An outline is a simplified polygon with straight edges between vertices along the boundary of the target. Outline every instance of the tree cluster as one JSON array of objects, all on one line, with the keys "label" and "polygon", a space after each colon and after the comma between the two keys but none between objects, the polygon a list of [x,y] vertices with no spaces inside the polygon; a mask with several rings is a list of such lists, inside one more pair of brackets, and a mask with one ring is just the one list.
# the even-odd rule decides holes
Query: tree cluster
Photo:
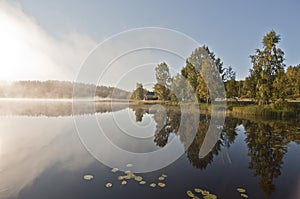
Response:
[{"label": "tree cluster", "polygon": [[263,37],[262,44],[262,49],[256,49],[254,54],[250,56],[252,67],[249,75],[243,80],[236,81],[236,74],[232,67],[224,67],[220,58],[216,57],[214,53],[205,45],[194,50],[186,60],[186,63],[179,73],[172,77],[169,71],[169,66],[165,62],[158,64],[155,69],[156,73],[156,83],[153,88],[155,94],[159,99],[164,101],[169,100],[178,102],[187,101],[193,101],[196,99],[200,102],[204,102],[208,103],[219,97],[225,96],[228,99],[238,99],[245,98],[250,99],[260,105],[272,104],[278,107],[285,106],[287,97],[295,99],[300,97],[300,65],[294,66],[290,66],[286,69],[284,53],[277,45],[280,41],[280,36],[274,31],[270,31]]},{"label": "tree cluster", "polygon": [[114,87],[98,86],[92,84],[76,83],[65,81],[50,80],[46,81],[27,81],[5,82],[0,82],[0,97],[3,98],[73,98],[73,89],[75,85],[78,92],[75,97],[89,97],[92,92],[94,97],[107,98],[118,98],[127,99],[129,95],[129,92]]}]

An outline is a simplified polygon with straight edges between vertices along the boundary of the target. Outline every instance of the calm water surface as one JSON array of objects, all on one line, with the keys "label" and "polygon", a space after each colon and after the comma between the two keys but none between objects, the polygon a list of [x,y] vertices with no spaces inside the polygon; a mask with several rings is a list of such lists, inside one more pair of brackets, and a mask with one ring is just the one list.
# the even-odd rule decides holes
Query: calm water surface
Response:
[{"label": "calm water surface", "polygon": [[[242,198],[235,188],[240,187],[246,188],[249,198],[281,198],[300,199],[300,128],[299,119],[295,118],[288,121],[279,121],[226,117],[221,135],[211,151],[203,158],[199,158],[199,152],[211,120],[210,115],[200,115],[200,123],[192,143],[180,158],[165,168],[151,172],[138,174],[147,181],[147,185],[140,185],[134,180],[129,180],[126,185],[121,185],[117,178],[122,172],[113,173],[109,167],[101,163],[92,156],[83,145],[75,128],[74,117],[87,125],[86,133],[96,129],[90,129],[89,122],[96,118],[105,133],[114,144],[125,150],[141,153],[158,150],[166,146],[173,140],[177,141],[178,148],[182,149],[187,143],[188,138],[179,135],[180,111],[175,108],[165,108],[163,113],[159,111],[151,111],[151,107],[130,107],[121,104],[112,109],[105,103],[97,104],[95,112],[90,112],[83,104],[81,113],[72,116],[72,108],[69,102],[63,103],[40,102],[33,105],[28,102],[1,102],[0,111],[0,158],[0,199],[36,199],[55,198],[59,199],[104,198],[189,198],[186,194],[186,190],[192,190],[197,187],[207,190],[221,198]],[[158,177],[164,173],[168,176],[164,181],[166,188],[153,188],[149,187],[149,182],[158,182]],[[95,178],[89,182],[82,178],[86,174],[92,174]],[[140,142],[131,142],[132,137],[141,137]],[[110,188],[104,187],[108,181],[114,185]],[[115,161],[115,154],[110,154],[111,159]],[[191,131],[188,125],[183,128]],[[116,120],[119,128],[115,128]]]}]

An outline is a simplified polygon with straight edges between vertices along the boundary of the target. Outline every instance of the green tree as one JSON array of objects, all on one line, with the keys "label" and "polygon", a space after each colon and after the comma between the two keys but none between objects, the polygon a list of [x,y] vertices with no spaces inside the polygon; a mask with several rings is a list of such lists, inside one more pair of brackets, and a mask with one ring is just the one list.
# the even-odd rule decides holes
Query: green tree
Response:
[{"label": "green tree", "polygon": [[197,77],[199,76],[199,72],[197,72],[194,66],[187,60],[186,61],[186,66],[181,70],[181,74],[189,83],[191,87],[195,90],[197,86],[198,82],[197,81]]},{"label": "green tree", "polygon": [[[196,93],[199,101],[204,101],[208,102],[213,99],[220,94],[220,87],[223,86],[218,83],[220,79],[225,80],[225,70],[223,67],[223,63],[220,58],[216,58],[216,57],[212,51],[210,51],[208,47],[205,45],[195,49],[187,60],[186,62],[186,66],[181,70],[181,74],[186,78]],[[210,94],[208,88],[208,87],[211,88]]]},{"label": "green tree", "polygon": [[143,85],[141,83],[137,83],[136,85],[136,89],[134,91],[132,95],[132,99],[139,100],[143,100],[144,98],[144,92]]},{"label": "green tree", "polygon": [[223,69],[224,73],[223,71],[223,76],[222,80],[225,82],[236,78],[236,73],[232,68],[230,65],[228,68],[225,68]]},{"label": "green tree", "polygon": [[246,77],[244,82],[243,84],[242,97],[253,99],[256,99],[256,84],[254,76],[249,76],[251,77]]},{"label": "green tree", "polygon": [[[256,96],[255,96],[257,100],[260,105],[267,104],[272,99],[274,99],[273,94],[274,86],[274,82],[280,71],[284,70],[285,65],[284,62],[284,53],[281,49],[276,46],[280,41],[280,37],[275,31],[271,31],[265,35],[263,39],[263,50],[256,49],[256,53],[250,56],[253,67],[250,71],[250,75],[253,79],[255,83],[256,87]],[[280,98],[284,98],[281,95]]]},{"label": "green tree", "polygon": [[294,97],[300,95],[300,65],[298,65],[294,67],[290,66],[288,67],[286,72],[286,76],[288,83],[287,91],[287,95]]},{"label": "green tree", "polygon": [[225,84],[226,92],[226,96],[227,98],[231,98],[238,97],[238,82],[234,79],[230,79],[232,80],[228,80]]},{"label": "green tree", "polygon": [[198,83],[196,90],[197,95],[199,96],[199,100],[202,101],[206,102],[208,104],[210,100],[210,97],[209,90],[206,84],[204,79],[203,79],[201,75],[199,75],[197,79],[197,83]]},{"label": "green tree", "polygon": [[229,67],[225,69],[224,78],[225,79],[226,79],[225,85],[226,95],[227,98],[233,98],[238,96],[238,82],[235,80],[236,74],[230,66]]},{"label": "green tree", "polygon": [[[223,82],[222,81],[218,70],[211,64],[211,60],[210,58],[206,58],[203,62],[202,65],[200,73],[201,73],[202,79],[206,80],[205,81],[206,87],[203,86],[203,89],[201,93],[205,93],[205,92],[209,93],[209,96],[206,96],[206,100],[208,103],[208,100],[211,101],[215,100],[217,97],[222,96],[223,96],[225,90],[223,90],[224,86]],[[200,92],[200,88],[196,91]]]},{"label": "green tree", "polygon": [[179,74],[177,74],[173,79],[172,77],[172,82],[170,88],[172,92],[171,99],[173,101],[181,102],[185,102],[192,101],[192,95],[194,94],[193,89],[190,85],[186,78]]},{"label": "green tree", "polygon": [[273,100],[275,101],[274,105],[276,106],[274,107],[281,107],[285,106],[286,103],[285,98],[287,97],[287,93],[288,89],[286,89],[290,86],[288,84],[288,80],[286,76],[286,75],[283,70],[281,70],[276,77],[273,84],[274,87],[273,92]]},{"label": "green tree", "polygon": [[156,79],[157,83],[154,86],[154,91],[156,96],[161,100],[166,100],[170,99],[169,94],[170,94],[170,90],[171,76],[170,74],[168,65],[164,62],[159,64],[158,65],[155,69],[156,73]]}]

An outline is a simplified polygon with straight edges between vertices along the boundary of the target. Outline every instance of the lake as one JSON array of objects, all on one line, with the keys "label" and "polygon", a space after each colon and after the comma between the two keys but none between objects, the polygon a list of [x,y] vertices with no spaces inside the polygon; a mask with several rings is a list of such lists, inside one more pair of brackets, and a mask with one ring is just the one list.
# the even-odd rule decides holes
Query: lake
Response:
[{"label": "lake", "polygon": [[[0,106],[0,175],[0,199],[7,199],[57,199],[106,198],[110,199],[119,198],[190,198],[186,192],[190,190],[195,198],[213,198],[213,196],[204,197],[205,191],[194,191],[195,187],[206,190],[220,198],[243,198],[237,188],[245,189],[245,193],[249,198],[292,199],[300,199],[300,127],[299,118],[295,118],[285,121],[251,118],[226,117],[223,126],[215,126],[216,136],[214,142],[207,143],[207,132],[215,130],[211,128],[213,115],[205,114],[198,114],[187,111],[183,113],[181,109],[174,107],[164,107],[160,105],[132,106],[125,103],[116,103],[112,108],[108,102],[98,103],[94,105],[81,103],[74,113],[71,102],[59,102],[1,101]],[[93,179],[88,180],[84,179],[84,175],[92,175]],[[112,167],[116,167],[120,170],[112,172]]]}]

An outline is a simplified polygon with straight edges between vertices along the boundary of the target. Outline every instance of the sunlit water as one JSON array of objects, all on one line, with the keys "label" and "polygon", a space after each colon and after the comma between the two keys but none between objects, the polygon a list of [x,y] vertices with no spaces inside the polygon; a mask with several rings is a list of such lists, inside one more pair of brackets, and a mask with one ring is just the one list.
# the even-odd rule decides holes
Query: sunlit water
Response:
[{"label": "sunlit water", "polygon": [[[221,198],[242,198],[236,189],[240,187],[245,188],[249,198],[300,198],[300,128],[299,121],[276,121],[227,117],[220,138],[210,153],[203,158],[199,159],[199,152],[208,127],[210,119],[210,115],[201,115],[197,134],[188,150],[177,160],[165,168],[151,172],[138,174],[147,181],[146,185],[140,185],[136,180],[130,180],[123,186],[117,178],[122,172],[113,173],[109,167],[101,163],[90,154],[82,143],[80,137],[75,128],[74,117],[84,122],[88,125],[90,121],[96,118],[105,133],[114,144],[125,150],[140,153],[151,152],[167,146],[173,140],[177,141],[178,148],[183,150],[185,143],[185,138],[178,136],[178,127],[180,119],[180,111],[175,108],[167,109],[163,117],[159,112],[149,111],[149,107],[129,107],[125,104],[120,104],[113,111],[107,103],[101,103],[96,106],[95,112],[86,111],[83,105],[81,114],[72,116],[72,108],[70,102],[56,103],[47,102],[31,104],[27,102],[11,104],[1,102],[0,139],[0,178],[0,199],[12,198],[27,199],[61,198],[65,199],[98,198],[189,198],[185,192],[197,187],[207,190]],[[153,188],[149,186],[150,182],[158,182],[158,177],[162,174],[169,176],[163,181],[167,186],[163,188],[157,187]],[[92,174],[95,178],[89,182],[82,178],[86,174]],[[110,188],[104,186],[109,182],[114,185]],[[138,137],[140,141],[132,141],[132,137]],[[114,154],[110,154],[111,159],[115,159]],[[86,127],[87,132],[93,130]]]}]

